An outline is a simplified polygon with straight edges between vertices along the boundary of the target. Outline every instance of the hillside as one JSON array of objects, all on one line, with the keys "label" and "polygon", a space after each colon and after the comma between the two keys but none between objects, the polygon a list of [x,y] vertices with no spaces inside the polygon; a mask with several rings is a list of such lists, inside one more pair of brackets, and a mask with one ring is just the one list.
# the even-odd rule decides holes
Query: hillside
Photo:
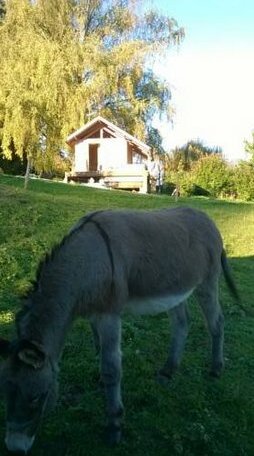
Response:
[{"label": "hillside", "polygon": [[[221,283],[221,299],[226,321],[225,345],[226,367],[222,379],[212,380],[207,375],[209,359],[207,336],[202,317],[192,298],[190,306],[192,321],[190,333],[181,369],[167,389],[162,387],[155,382],[155,373],[165,359],[169,337],[167,316],[126,318],[123,325],[123,389],[126,412],[125,421],[125,438],[120,447],[114,449],[115,456],[140,455],[229,456],[249,456],[254,454],[253,424],[254,420],[253,347],[254,339],[252,310],[254,299],[253,287],[254,279],[254,203],[246,203],[194,198],[178,200],[177,205],[189,205],[205,211],[214,219],[221,232],[246,313],[231,299],[223,279]],[[175,201],[167,195],[142,195],[117,191],[102,190],[31,179],[28,191],[23,191],[23,179],[0,175],[0,337],[11,337],[14,333],[13,317],[19,306],[19,296],[27,290],[40,260],[80,217],[93,210],[112,208],[125,208],[150,209],[176,205]],[[97,387],[98,361],[94,355],[90,330],[86,321],[77,320],[67,339],[61,365],[59,403],[57,409],[44,421],[33,450],[33,455],[66,455],[107,456],[112,454],[112,449],[105,447],[102,434],[104,419],[103,400]],[[4,450],[4,409],[0,405],[0,455]]]}]

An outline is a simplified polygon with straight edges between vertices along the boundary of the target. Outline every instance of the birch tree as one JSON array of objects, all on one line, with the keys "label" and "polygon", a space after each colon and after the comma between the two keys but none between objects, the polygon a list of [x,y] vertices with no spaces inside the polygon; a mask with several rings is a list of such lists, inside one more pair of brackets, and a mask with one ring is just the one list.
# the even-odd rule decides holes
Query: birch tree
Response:
[{"label": "birch tree", "polygon": [[145,9],[141,11],[141,5],[145,6],[146,2],[131,0],[61,0],[55,2],[49,0],[5,0],[5,16],[0,24],[0,49],[1,55],[0,78],[0,139],[5,157],[9,157],[12,143],[18,156],[28,160],[28,173],[31,162],[37,171],[52,169],[60,149],[65,147],[66,136],[92,117],[99,114],[103,115],[144,140],[156,112],[170,117],[170,90],[167,84],[159,79],[151,69],[154,60],[171,46],[179,43],[184,34],[175,21],[156,12]]}]

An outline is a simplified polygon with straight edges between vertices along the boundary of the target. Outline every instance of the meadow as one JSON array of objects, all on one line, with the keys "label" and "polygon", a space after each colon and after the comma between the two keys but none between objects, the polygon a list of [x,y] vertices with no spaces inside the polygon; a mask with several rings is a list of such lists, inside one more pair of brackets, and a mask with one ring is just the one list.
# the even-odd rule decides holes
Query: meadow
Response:
[{"label": "meadow", "polygon": [[[226,322],[225,331],[225,370],[221,378],[216,380],[209,377],[210,345],[203,319],[194,299],[190,299],[191,327],[181,368],[167,388],[156,383],[156,371],[165,361],[170,333],[170,322],[167,315],[125,318],[123,324],[123,398],[125,406],[124,435],[122,443],[114,449],[107,447],[103,439],[104,413],[103,397],[98,386],[98,360],[95,356],[90,328],[85,320],[76,320],[67,338],[61,363],[59,400],[55,411],[43,421],[32,451],[32,456],[98,456],[157,455],[164,456],[252,456],[254,452],[254,310],[254,203],[248,203],[202,198],[179,199],[177,203],[167,195],[142,195],[118,191],[101,190],[38,180],[31,180],[27,191],[23,190],[23,179],[0,175],[0,337],[14,337],[14,315],[19,306],[19,297],[30,287],[30,281],[34,279],[39,261],[68,231],[78,218],[90,211],[111,208],[124,208],[151,209],[181,205],[196,207],[208,213],[220,229],[245,311],[232,299],[222,277],[220,289],[220,294]],[[4,405],[0,401],[0,455],[5,454],[4,443]]]}]

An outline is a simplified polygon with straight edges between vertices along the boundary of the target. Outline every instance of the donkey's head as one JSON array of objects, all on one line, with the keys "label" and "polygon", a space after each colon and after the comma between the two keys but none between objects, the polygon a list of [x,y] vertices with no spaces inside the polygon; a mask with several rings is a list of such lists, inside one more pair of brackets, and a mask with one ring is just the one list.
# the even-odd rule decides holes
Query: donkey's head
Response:
[{"label": "donkey's head", "polygon": [[0,340],[0,354],[6,358],[1,367],[0,376],[0,389],[6,400],[6,435],[5,442],[9,451],[20,452],[27,453],[31,448],[43,413],[54,405],[57,395],[57,370],[41,347],[38,343],[25,340],[10,342],[4,340]]}]

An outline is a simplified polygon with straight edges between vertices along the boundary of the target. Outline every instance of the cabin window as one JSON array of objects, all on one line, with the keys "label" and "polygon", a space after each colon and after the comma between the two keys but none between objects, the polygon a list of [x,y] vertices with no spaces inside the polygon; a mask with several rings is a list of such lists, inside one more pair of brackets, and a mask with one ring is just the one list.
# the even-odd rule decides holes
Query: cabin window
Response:
[{"label": "cabin window", "polygon": [[133,153],[132,162],[132,163],[136,164],[140,164],[143,163],[143,158],[141,154],[137,153]]},{"label": "cabin window", "polygon": [[144,162],[144,160],[142,154],[137,151],[137,149],[133,147],[133,146],[128,143],[127,154],[127,163],[130,164],[140,164]]}]

